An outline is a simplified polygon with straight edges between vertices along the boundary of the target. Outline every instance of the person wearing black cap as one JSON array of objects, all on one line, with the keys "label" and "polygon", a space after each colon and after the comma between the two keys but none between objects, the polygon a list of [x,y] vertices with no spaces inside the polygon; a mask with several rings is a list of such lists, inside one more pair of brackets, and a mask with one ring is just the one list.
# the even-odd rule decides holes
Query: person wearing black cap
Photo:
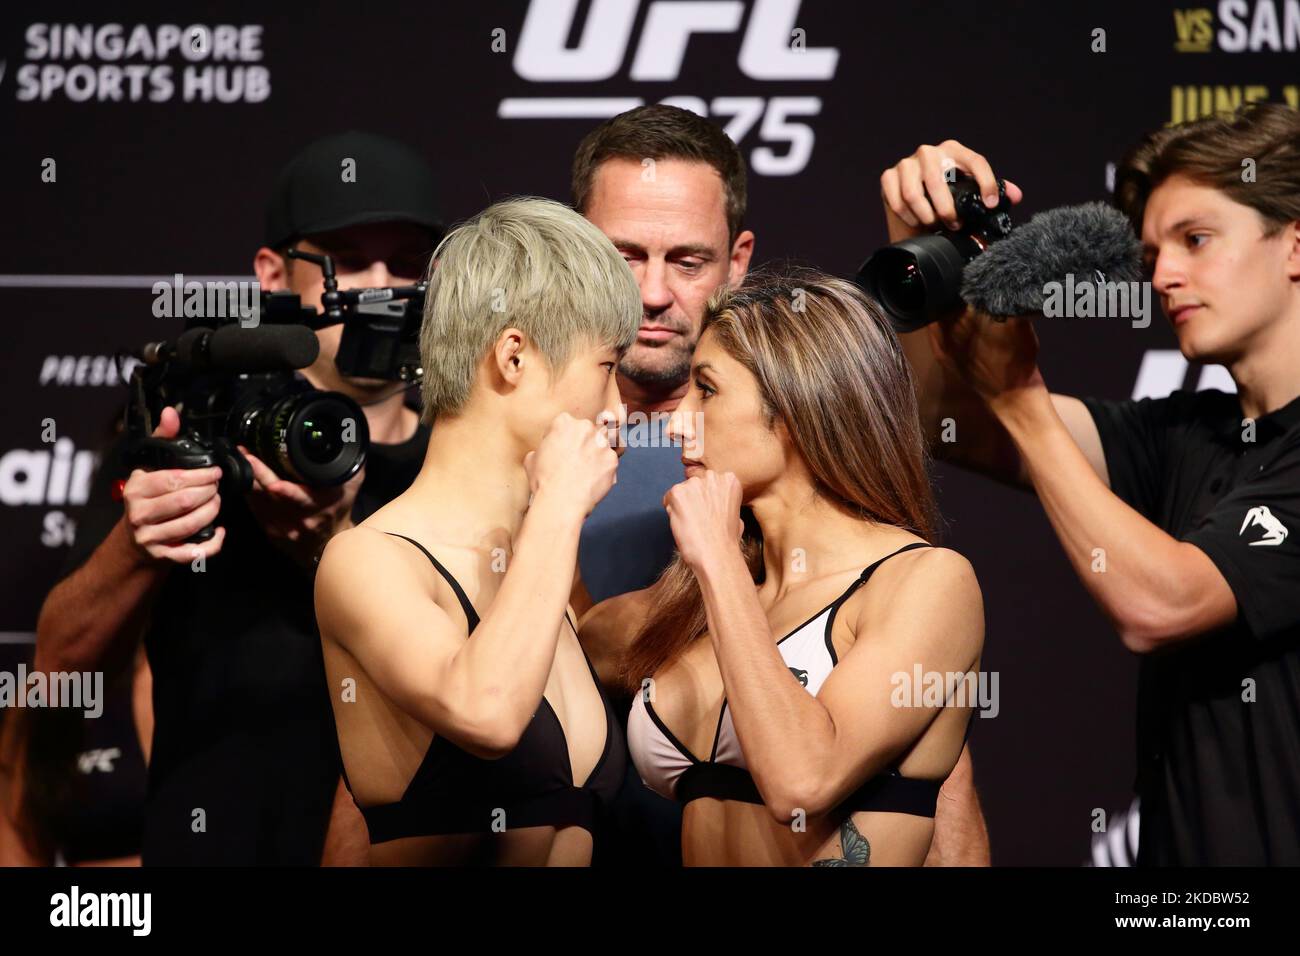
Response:
[{"label": "person wearing black cap", "polygon": [[[301,374],[315,387],[344,392],[364,407],[372,443],[364,470],[339,489],[310,488],[285,481],[253,457],[254,488],[245,498],[221,501],[217,470],[130,472],[121,466],[121,442],[104,456],[63,580],[48,594],[38,625],[36,666],[48,670],[91,670],[132,646],[142,631],[153,675],[154,732],[142,842],[144,865],[300,864],[363,861],[367,843],[359,815],[340,783],[340,759],[312,604],[313,563],[330,538],[405,490],[422,464],[429,434],[394,383],[344,377],[334,366],[341,326],[320,329],[321,356]],[[263,290],[290,290],[318,308],[324,285],[318,265],[284,257],[286,249],[332,254],[341,289],[407,284],[419,281],[444,227],[436,209],[433,173],[418,152],[372,133],[350,132],[318,139],[289,162],[276,181],[267,213],[265,243],[255,254],[254,269]],[[203,561],[183,539],[214,520],[219,531],[201,547]],[[155,434],[172,438],[179,427],[175,409],[166,409]]]},{"label": "person wearing black cap", "polygon": [[[262,290],[289,290],[301,296],[303,304],[319,308],[324,287],[320,268],[313,263],[284,257],[286,249],[332,255],[341,289],[391,286],[416,282],[423,277],[430,254],[445,228],[437,209],[432,173],[421,156],[401,143],[368,133],[348,132],[316,140],[286,165],[276,181],[266,215],[265,244],[255,255],[254,266]],[[387,444],[411,437],[418,415],[406,406],[391,382],[356,379],[345,380],[333,364],[343,326],[335,325],[318,331],[322,351],[306,375],[318,388],[343,391],[367,408],[372,440]]]}]

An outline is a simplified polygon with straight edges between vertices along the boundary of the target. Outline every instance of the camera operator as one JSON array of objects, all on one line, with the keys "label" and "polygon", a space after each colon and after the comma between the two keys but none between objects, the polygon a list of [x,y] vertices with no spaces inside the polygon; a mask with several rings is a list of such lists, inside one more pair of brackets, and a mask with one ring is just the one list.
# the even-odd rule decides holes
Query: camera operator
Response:
[{"label": "camera operator", "polygon": [[[318,330],[320,358],[301,373],[312,386],[344,393],[363,407],[372,442],[365,467],[340,487],[313,488],[287,481],[250,454],[254,483],[248,496],[219,495],[220,468],[126,470],[121,440],[105,456],[65,574],[44,602],[38,625],[36,667],[47,670],[85,670],[122,653],[142,629],[153,676],[154,733],[143,840],[144,864],[314,864],[364,859],[366,842],[360,818],[340,782],[340,763],[312,604],[313,563],[330,538],[404,490],[419,470],[429,433],[404,401],[404,385],[342,376],[333,363],[342,329],[336,325]],[[443,227],[434,202],[433,172],[419,155],[399,142],[351,131],[315,141],[281,171],[268,207],[266,244],[255,253],[254,268],[263,291],[294,291],[305,305],[319,306],[324,286],[319,266],[283,255],[288,248],[334,256],[340,289],[408,284],[419,281]],[[172,439],[180,426],[176,408],[166,408],[154,436]],[[198,545],[185,540],[214,522],[216,534]],[[349,160],[355,176],[340,175]]]},{"label": "camera operator", "polygon": [[[1035,491],[1081,581],[1114,625],[1126,647],[1140,656],[1138,786],[1141,806],[1140,865],[1300,864],[1300,718],[1300,537],[1290,534],[1300,523],[1300,116],[1281,105],[1257,105],[1239,113],[1165,129],[1149,136],[1119,165],[1115,199],[1139,233],[1155,290],[1187,360],[1226,365],[1237,388],[1236,395],[1212,389],[1133,401],[1079,399],[1049,392],[1037,363],[1038,339],[1025,317],[998,322],[971,310],[903,337],[919,383],[923,417],[932,433],[944,415],[959,422],[960,441],[935,444],[936,452],[960,464]],[[922,147],[883,174],[881,182],[890,236],[894,242],[955,222],[943,171],[950,162],[976,178],[989,205],[998,187],[987,160],[957,142]],[[1245,157],[1257,164],[1255,178],[1242,176]],[[1105,555],[1105,574],[1093,567],[1099,550]],[[1007,196],[1018,202],[1021,192],[1008,183]]]}]

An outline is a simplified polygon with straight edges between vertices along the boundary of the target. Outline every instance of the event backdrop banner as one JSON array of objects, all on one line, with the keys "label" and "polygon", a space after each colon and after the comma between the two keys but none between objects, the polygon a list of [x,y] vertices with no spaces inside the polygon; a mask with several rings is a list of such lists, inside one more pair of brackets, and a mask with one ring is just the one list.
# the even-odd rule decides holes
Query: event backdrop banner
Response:
[{"label": "event backdrop banner", "polygon": [[[1025,190],[1017,221],[1043,209],[1107,197],[1116,160],[1144,132],[1258,99],[1296,104],[1300,93],[1300,0],[1229,0],[1202,7],[1172,2],[890,3],[805,0],[485,0],[394,5],[109,3],[7,4],[0,33],[0,164],[5,228],[0,239],[0,307],[6,332],[0,398],[0,667],[29,655],[38,612],[71,543],[96,462],[125,398],[114,354],[176,335],[180,321],[154,316],[152,285],[161,278],[249,278],[273,173],[304,143],[326,133],[359,128],[391,135],[425,152],[439,173],[444,211],[451,222],[515,193],[568,199],[569,165],[576,143],[597,120],[642,103],[667,100],[722,123],[743,152],[750,171],[748,226],[757,233],[756,263],[789,258],[848,276],[884,238],[879,173],[920,144],[954,138],[976,149]],[[988,631],[983,669],[997,676],[998,706],[976,720],[971,746],[998,864],[1073,864],[1086,860],[1098,813],[1127,809],[1132,795],[1135,662],[1082,591],[1033,497],[940,465],[934,473],[947,523],[944,542],[971,558],[985,592]],[[1041,320],[1042,371],[1054,392],[1111,397],[1163,394],[1174,388],[1233,387],[1222,368],[1188,366],[1160,314],[1144,329],[1120,320]]]}]

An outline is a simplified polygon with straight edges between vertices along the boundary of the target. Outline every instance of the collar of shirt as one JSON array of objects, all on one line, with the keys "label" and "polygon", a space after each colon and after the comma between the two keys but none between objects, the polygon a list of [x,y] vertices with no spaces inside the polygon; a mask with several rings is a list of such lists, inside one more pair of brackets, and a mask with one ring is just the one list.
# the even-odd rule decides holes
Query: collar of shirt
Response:
[{"label": "collar of shirt", "polygon": [[[1285,405],[1255,419],[1255,442],[1265,443],[1290,431],[1300,425],[1300,396]],[[1243,442],[1244,423],[1246,419],[1238,401],[1236,405],[1237,412],[1236,416],[1227,416],[1214,426],[1214,434],[1219,440],[1233,447],[1240,447]]]}]

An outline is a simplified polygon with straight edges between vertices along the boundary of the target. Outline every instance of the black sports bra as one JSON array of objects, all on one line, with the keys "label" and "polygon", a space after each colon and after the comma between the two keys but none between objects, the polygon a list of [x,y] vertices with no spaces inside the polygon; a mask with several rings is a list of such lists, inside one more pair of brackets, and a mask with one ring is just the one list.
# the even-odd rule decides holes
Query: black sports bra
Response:
[{"label": "black sports bra", "polygon": [[[614,798],[625,777],[625,747],[622,733],[588,657],[587,664],[603,704],[606,720],[606,740],[603,753],[582,787],[574,784],[566,736],[558,717],[545,696],[514,750],[500,759],[490,760],[471,755],[442,736],[435,735],[423,760],[398,802],[361,808],[372,845],[411,836],[492,832],[538,826],[579,826],[594,833],[601,814]],[[471,637],[480,620],[458,581],[421,545],[411,538],[386,532],[409,542],[423,553],[453,589],[466,616]]]}]

